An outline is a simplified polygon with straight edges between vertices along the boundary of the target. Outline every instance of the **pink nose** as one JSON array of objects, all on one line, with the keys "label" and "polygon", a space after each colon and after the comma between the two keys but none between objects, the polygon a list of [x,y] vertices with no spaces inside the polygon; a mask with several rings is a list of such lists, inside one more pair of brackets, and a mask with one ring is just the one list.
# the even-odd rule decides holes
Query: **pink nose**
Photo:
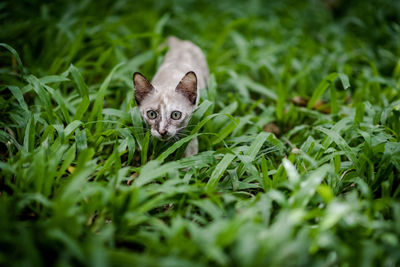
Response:
[{"label": "pink nose", "polygon": [[161,129],[163,130],[159,130],[160,135],[164,136],[167,132],[166,129]]}]

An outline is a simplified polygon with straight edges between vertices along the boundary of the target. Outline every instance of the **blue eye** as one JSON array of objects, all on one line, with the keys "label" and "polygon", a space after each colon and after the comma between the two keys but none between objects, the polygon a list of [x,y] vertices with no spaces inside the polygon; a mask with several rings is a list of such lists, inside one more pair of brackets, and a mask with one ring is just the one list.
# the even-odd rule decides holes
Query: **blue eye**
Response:
[{"label": "blue eye", "polygon": [[171,118],[175,120],[179,120],[181,117],[182,113],[178,111],[173,111],[171,114]]},{"label": "blue eye", "polygon": [[153,110],[149,110],[148,112],[147,110],[147,117],[152,120],[156,118],[157,116],[157,112]]}]

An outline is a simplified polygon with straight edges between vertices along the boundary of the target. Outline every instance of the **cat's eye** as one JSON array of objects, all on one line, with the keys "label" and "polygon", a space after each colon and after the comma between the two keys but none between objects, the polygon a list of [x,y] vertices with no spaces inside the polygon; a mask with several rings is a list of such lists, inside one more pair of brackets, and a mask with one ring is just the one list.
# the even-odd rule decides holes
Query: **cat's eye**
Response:
[{"label": "cat's eye", "polygon": [[171,114],[171,118],[175,120],[179,120],[181,118],[182,114],[180,111],[173,111]]},{"label": "cat's eye", "polygon": [[157,116],[157,112],[153,110],[149,110],[148,112],[147,110],[147,117],[152,120],[156,118]]}]

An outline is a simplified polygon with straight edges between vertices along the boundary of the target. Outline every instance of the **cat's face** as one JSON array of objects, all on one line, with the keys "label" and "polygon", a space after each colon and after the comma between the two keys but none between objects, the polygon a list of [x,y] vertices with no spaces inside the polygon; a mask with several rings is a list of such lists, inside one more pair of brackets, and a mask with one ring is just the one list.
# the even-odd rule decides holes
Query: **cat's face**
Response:
[{"label": "cat's face", "polygon": [[144,76],[139,73],[135,73],[133,77],[135,93],[135,98],[142,116],[151,129],[152,136],[164,140],[166,140],[174,136],[186,127],[192,113],[196,107],[197,93],[197,79],[194,72],[188,72],[177,85],[175,90],[165,90],[153,87]]}]

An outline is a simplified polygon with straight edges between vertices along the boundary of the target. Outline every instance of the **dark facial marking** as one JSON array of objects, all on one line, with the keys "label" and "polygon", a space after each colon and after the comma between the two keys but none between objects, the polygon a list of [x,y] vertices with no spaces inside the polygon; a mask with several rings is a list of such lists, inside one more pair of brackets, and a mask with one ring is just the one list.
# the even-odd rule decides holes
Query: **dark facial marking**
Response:
[{"label": "dark facial marking", "polygon": [[159,109],[158,108],[159,116],[155,119],[154,124],[154,126],[157,131],[159,131],[159,128],[162,117],[162,115],[159,111],[161,110]]}]

